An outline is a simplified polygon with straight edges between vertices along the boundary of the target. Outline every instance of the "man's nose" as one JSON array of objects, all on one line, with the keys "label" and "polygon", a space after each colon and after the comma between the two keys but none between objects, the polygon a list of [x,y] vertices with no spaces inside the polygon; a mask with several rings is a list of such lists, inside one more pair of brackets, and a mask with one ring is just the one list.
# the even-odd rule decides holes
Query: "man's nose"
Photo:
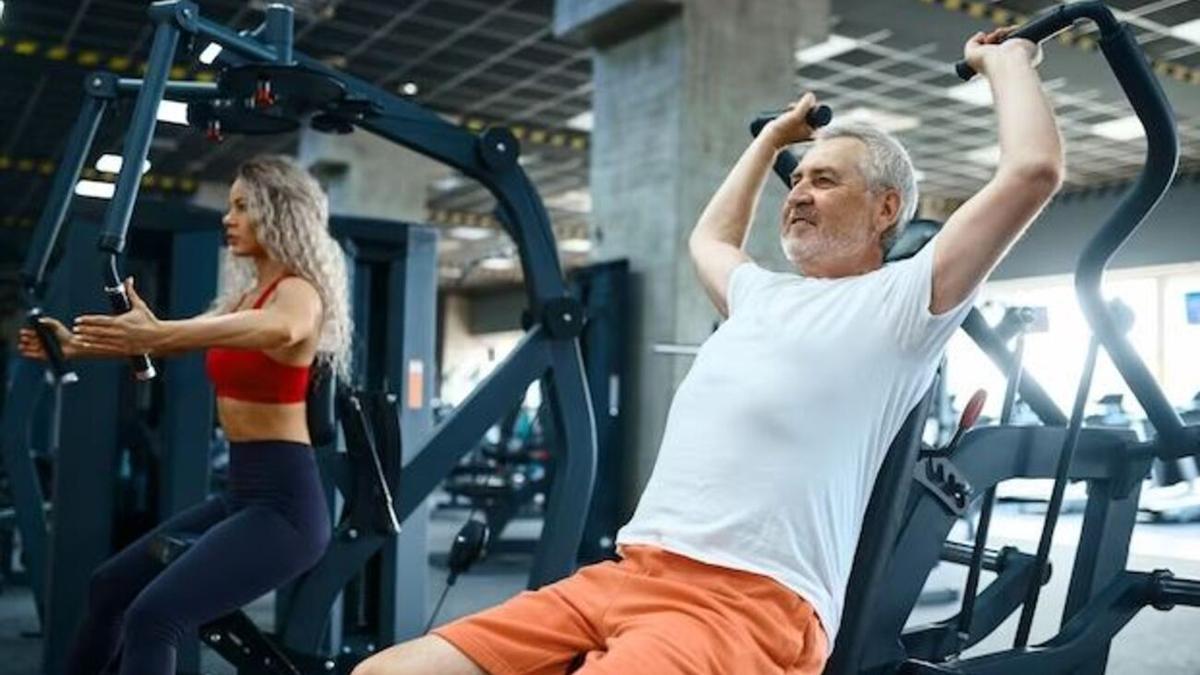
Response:
[{"label": "man's nose", "polygon": [[804,184],[800,183],[790,189],[787,198],[788,204],[808,204],[812,203],[812,195],[810,190]]}]

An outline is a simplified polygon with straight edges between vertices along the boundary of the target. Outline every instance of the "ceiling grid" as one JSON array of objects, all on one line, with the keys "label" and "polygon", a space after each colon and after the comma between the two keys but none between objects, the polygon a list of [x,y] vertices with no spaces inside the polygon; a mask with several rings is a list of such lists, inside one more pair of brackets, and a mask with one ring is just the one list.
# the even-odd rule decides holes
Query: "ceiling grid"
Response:
[{"label": "ceiling grid", "polygon": [[[522,129],[523,164],[542,194],[559,236],[585,237],[589,223],[588,131],[570,128],[590,111],[593,93],[591,54],[587,49],[552,37],[553,0],[297,0],[296,49],[399,93],[410,92],[413,100],[472,127],[497,122]],[[833,32],[846,41],[841,49],[814,61],[797,60],[797,89],[813,89],[841,116],[852,114],[887,121],[910,150],[921,173],[920,190],[931,202],[952,203],[970,195],[992,176],[996,142],[994,117],[987,102],[970,103],[949,69],[948,47],[962,38],[929,31],[930,12],[996,23],[1031,14],[1052,4],[1043,0],[887,0],[888,13],[879,12],[880,0],[832,0]],[[123,75],[135,75],[151,39],[145,0],[41,0],[37,2],[9,2],[0,26],[0,86],[22,94],[0,98],[0,171],[0,190],[17,197],[0,204],[0,223],[32,223],[50,181],[44,169],[56,160],[79,105],[82,75],[94,67],[118,67]],[[1046,81],[1067,146],[1069,192],[1102,188],[1128,181],[1140,167],[1146,144],[1137,136],[1115,141],[1097,130],[1131,114],[1126,104],[1112,88],[1057,73]],[[1165,83],[1200,88],[1200,22],[1194,40],[1181,27],[1200,19],[1200,0],[1110,0],[1110,4],[1131,27]],[[154,171],[175,185],[227,180],[237,162],[257,152],[286,152],[295,148],[295,137],[232,137],[216,147],[185,128],[162,125],[152,153]],[[488,214],[495,203],[485,191],[459,176],[430,184],[427,205],[436,222],[494,226]],[[1181,172],[1200,172],[1200,96],[1176,108],[1181,144]],[[200,0],[205,17],[243,30],[260,21],[264,0]],[[507,246],[502,234],[462,245],[446,259],[463,267]],[[1095,33],[1085,27],[1073,29],[1049,50],[1095,51]],[[123,126],[118,122],[104,127],[96,150],[117,150]]]}]

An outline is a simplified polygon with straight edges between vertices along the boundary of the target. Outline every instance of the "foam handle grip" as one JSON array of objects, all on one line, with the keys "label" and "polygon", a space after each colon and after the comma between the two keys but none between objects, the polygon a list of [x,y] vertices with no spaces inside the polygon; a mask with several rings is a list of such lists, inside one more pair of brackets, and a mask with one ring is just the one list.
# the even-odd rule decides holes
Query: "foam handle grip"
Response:
[{"label": "foam handle grip", "polygon": [[337,393],[336,378],[329,364],[324,361],[318,361],[312,366],[306,400],[306,420],[312,444],[318,447],[332,444],[337,438],[337,415],[335,406]]},{"label": "foam handle grip", "polygon": [[[1035,17],[1012,33],[1003,39],[1024,38],[1038,44],[1071,25],[1074,19],[1066,11],[1066,5],[1058,5]],[[955,63],[955,72],[962,80],[967,81],[974,77],[978,73],[964,60],[960,60]]]},{"label": "foam handle grip", "polygon": [[[806,116],[806,121],[811,128],[815,129],[828,125],[832,118],[832,112],[829,106],[822,104],[810,109]],[[765,125],[783,113],[787,112],[787,110],[781,110],[761,114],[752,121],[750,126],[750,130],[753,136],[757,137]]]},{"label": "foam handle grip", "polygon": [[970,81],[977,73],[964,59],[956,62],[954,66],[956,75],[963,81]]},{"label": "foam handle grip", "polygon": [[65,383],[77,381],[77,375],[69,369],[66,359],[57,336],[51,328],[41,323],[40,319],[44,316],[40,308],[33,308],[26,314],[26,324],[34,331],[46,352],[49,366],[55,379]]},{"label": "foam handle grip", "polygon": [[[123,285],[118,285],[114,287],[105,287],[105,292],[109,300],[113,313],[118,315],[131,311],[132,307]],[[153,379],[156,375],[155,367],[146,353],[130,357],[130,360],[136,379],[140,381],[147,381]]]},{"label": "foam handle grip", "polygon": [[826,105],[819,105],[810,110],[806,117],[807,122],[813,129],[828,125],[832,118],[832,112],[830,107]]}]

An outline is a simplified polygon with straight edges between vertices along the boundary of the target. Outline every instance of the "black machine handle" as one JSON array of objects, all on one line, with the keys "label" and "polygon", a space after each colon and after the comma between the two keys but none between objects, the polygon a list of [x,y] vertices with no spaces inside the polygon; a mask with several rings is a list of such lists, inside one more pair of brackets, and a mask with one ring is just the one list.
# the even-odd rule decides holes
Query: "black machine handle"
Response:
[{"label": "black machine handle", "polygon": [[[132,306],[126,293],[125,288],[117,268],[116,254],[109,254],[109,265],[106,269],[104,291],[110,303],[113,314],[122,314],[132,310]],[[156,370],[148,354],[142,354],[130,357],[131,363],[136,379],[140,381],[147,381],[153,379],[156,375]]]},{"label": "black machine handle", "polygon": [[[1065,2],[1061,5],[1056,5],[1032,18],[1024,25],[1010,33],[1004,40],[1011,40],[1015,37],[1020,37],[1039,45],[1081,19],[1092,19],[1100,30],[1102,38],[1124,30],[1121,25],[1104,4],[1098,0],[1087,0],[1083,2]],[[954,72],[963,79],[970,79],[976,75],[976,71],[965,60],[954,63]]]},{"label": "black machine handle", "polygon": [[1178,166],[1179,143],[1171,107],[1141,48],[1130,30],[1115,19],[1111,12],[1101,2],[1081,2],[1069,6],[1077,15],[1093,19],[1099,28],[1101,50],[1145,131],[1147,146],[1147,155],[1141,174],[1100,229],[1087,244],[1076,266],[1075,277],[1076,292],[1085,317],[1146,414],[1158,437],[1163,456],[1177,457],[1195,454],[1196,449],[1179,416],[1154,378],[1125,336],[1123,316],[1105,301],[1101,292],[1102,275],[1110,259],[1139,226],[1169,188]]},{"label": "black machine handle", "polygon": [[69,365],[57,336],[51,328],[40,321],[45,315],[39,307],[32,307],[25,317],[26,325],[34,331],[47,355],[47,362],[50,374],[55,382],[66,384],[78,381],[78,376]]},{"label": "black machine handle", "polygon": [[[1038,15],[1004,38],[1006,40],[1016,38],[1022,38],[1038,44],[1071,26],[1077,18],[1082,18],[1083,5],[1099,5],[1103,8],[1102,2],[1080,2],[1063,4],[1052,7]],[[977,73],[964,59],[955,63],[956,74],[965,81],[973,78]]]},{"label": "black machine handle", "polygon": [[[814,107],[807,112],[805,120],[810,127],[814,129],[828,125],[832,118],[832,112],[829,106],[822,104]],[[766,124],[788,111],[786,109],[762,113],[751,122],[750,129],[752,136],[757,137]]]},{"label": "black machine handle", "polygon": [[1196,454],[1192,437],[1149,370],[1125,337],[1121,319],[1105,301],[1101,292],[1102,277],[1109,260],[1139,226],[1169,188],[1178,166],[1179,143],[1171,107],[1133,34],[1098,0],[1085,0],[1056,6],[1035,18],[1010,36],[1044,39],[1082,19],[1094,21],[1100,34],[1099,47],[1145,131],[1147,144],[1147,155],[1142,171],[1110,216],[1087,244],[1076,266],[1075,287],[1085,318],[1144,410],[1159,439],[1158,456],[1166,458]]},{"label": "black machine handle", "polygon": [[[791,188],[791,176],[799,162],[790,151],[785,150],[778,153],[773,167],[774,171],[787,187]],[[832,118],[832,111],[828,105],[819,105],[809,110],[806,116],[806,122],[814,129],[828,125]],[[752,136],[757,137],[766,124],[787,111],[780,110],[760,114],[751,123],[749,128]]]}]

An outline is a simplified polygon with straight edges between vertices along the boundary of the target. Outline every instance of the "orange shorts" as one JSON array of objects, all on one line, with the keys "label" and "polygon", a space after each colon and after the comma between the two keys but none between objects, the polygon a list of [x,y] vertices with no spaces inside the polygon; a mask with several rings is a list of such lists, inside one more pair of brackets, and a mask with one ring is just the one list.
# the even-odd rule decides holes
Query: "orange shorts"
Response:
[{"label": "orange shorts", "polygon": [[708,673],[727,675],[820,675],[827,656],[827,638],[812,607],[789,589],[764,576],[710,565],[648,546],[629,546],[622,549],[623,560],[587,566],[572,576],[536,591],[526,591],[501,605],[433,630],[491,675],[558,675],[571,672],[581,675],[691,674]]}]

